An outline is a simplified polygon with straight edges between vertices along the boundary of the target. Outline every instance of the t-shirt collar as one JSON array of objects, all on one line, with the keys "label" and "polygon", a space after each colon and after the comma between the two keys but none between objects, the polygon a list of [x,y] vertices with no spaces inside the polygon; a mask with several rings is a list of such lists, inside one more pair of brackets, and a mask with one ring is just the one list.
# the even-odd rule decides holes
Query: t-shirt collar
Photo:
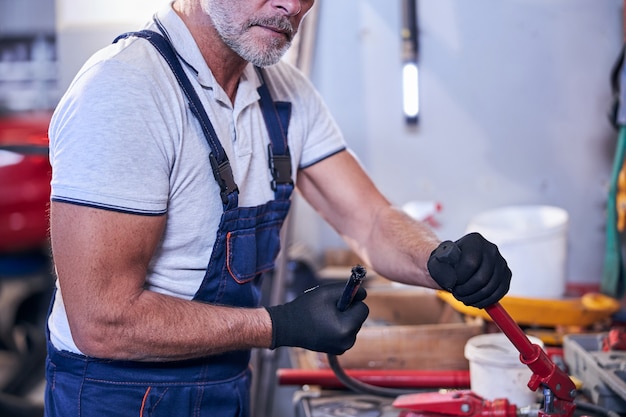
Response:
[{"label": "t-shirt collar", "polygon": [[[205,88],[212,90],[215,98],[225,103],[231,103],[223,90],[218,84],[210,69],[204,60],[201,53],[190,32],[180,17],[173,9],[171,3],[155,14],[154,21],[158,29],[164,31],[164,35],[170,40],[183,64],[187,65],[196,74],[198,82]],[[245,106],[257,101],[259,97],[257,89],[262,83],[252,64],[248,64],[244,70],[240,79],[236,100],[239,106]]]}]

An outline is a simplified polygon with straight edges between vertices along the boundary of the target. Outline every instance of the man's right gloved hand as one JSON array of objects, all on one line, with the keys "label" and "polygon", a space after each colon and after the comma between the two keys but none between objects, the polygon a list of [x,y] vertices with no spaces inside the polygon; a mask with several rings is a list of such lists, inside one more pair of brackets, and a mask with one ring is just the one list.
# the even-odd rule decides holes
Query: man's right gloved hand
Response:
[{"label": "man's right gloved hand", "polygon": [[310,350],[338,355],[343,353],[354,345],[357,334],[370,311],[364,301],[367,292],[362,288],[358,290],[350,307],[342,312],[337,307],[337,303],[342,294],[345,284],[341,283],[334,283],[317,287],[304,293],[289,303],[266,308],[270,315],[272,323],[272,341],[271,350],[280,346],[291,346],[300,347]]},{"label": "man's right gloved hand", "polygon": [[449,241],[442,242],[432,253],[427,263],[428,269],[432,278],[444,289],[449,291],[459,300],[469,306],[484,308],[497,302],[508,292],[512,275],[506,261],[500,253],[496,245],[490,242],[478,233],[470,233],[455,242]]}]

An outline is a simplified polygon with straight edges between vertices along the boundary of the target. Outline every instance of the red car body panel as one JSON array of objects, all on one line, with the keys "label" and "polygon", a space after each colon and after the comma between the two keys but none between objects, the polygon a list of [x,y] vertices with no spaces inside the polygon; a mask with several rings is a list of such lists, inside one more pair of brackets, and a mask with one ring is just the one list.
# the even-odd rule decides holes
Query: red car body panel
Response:
[{"label": "red car body panel", "polygon": [[27,250],[45,246],[48,241],[48,216],[47,211],[49,206],[51,170],[48,158],[48,139],[47,134],[50,117],[50,113],[30,115],[16,115],[0,117],[0,253],[9,253]]}]

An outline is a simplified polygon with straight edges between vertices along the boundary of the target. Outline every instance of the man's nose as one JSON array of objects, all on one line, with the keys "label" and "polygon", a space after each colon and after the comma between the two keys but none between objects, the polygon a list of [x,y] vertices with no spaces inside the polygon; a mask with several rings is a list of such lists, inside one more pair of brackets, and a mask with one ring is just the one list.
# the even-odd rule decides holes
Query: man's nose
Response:
[{"label": "man's nose", "polygon": [[273,7],[283,10],[284,13],[289,16],[296,16],[301,12],[302,8],[302,2],[299,0],[275,0],[271,3],[273,3]]}]

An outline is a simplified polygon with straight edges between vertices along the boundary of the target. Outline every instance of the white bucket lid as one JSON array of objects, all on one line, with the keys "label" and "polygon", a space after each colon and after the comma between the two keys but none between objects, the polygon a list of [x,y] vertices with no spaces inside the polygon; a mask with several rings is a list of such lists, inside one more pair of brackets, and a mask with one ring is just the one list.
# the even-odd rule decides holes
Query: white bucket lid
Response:
[{"label": "white bucket lid", "polygon": [[[486,364],[502,367],[515,367],[523,368],[528,367],[520,361],[520,353],[504,333],[494,333],[492,334],[485,334],[472,337],[466,343],[464,351],[465,356],[470,362]],[[540,339],[532,336],[527,336],[530,342],[539,345],[542,349],[544,345]]]}]

